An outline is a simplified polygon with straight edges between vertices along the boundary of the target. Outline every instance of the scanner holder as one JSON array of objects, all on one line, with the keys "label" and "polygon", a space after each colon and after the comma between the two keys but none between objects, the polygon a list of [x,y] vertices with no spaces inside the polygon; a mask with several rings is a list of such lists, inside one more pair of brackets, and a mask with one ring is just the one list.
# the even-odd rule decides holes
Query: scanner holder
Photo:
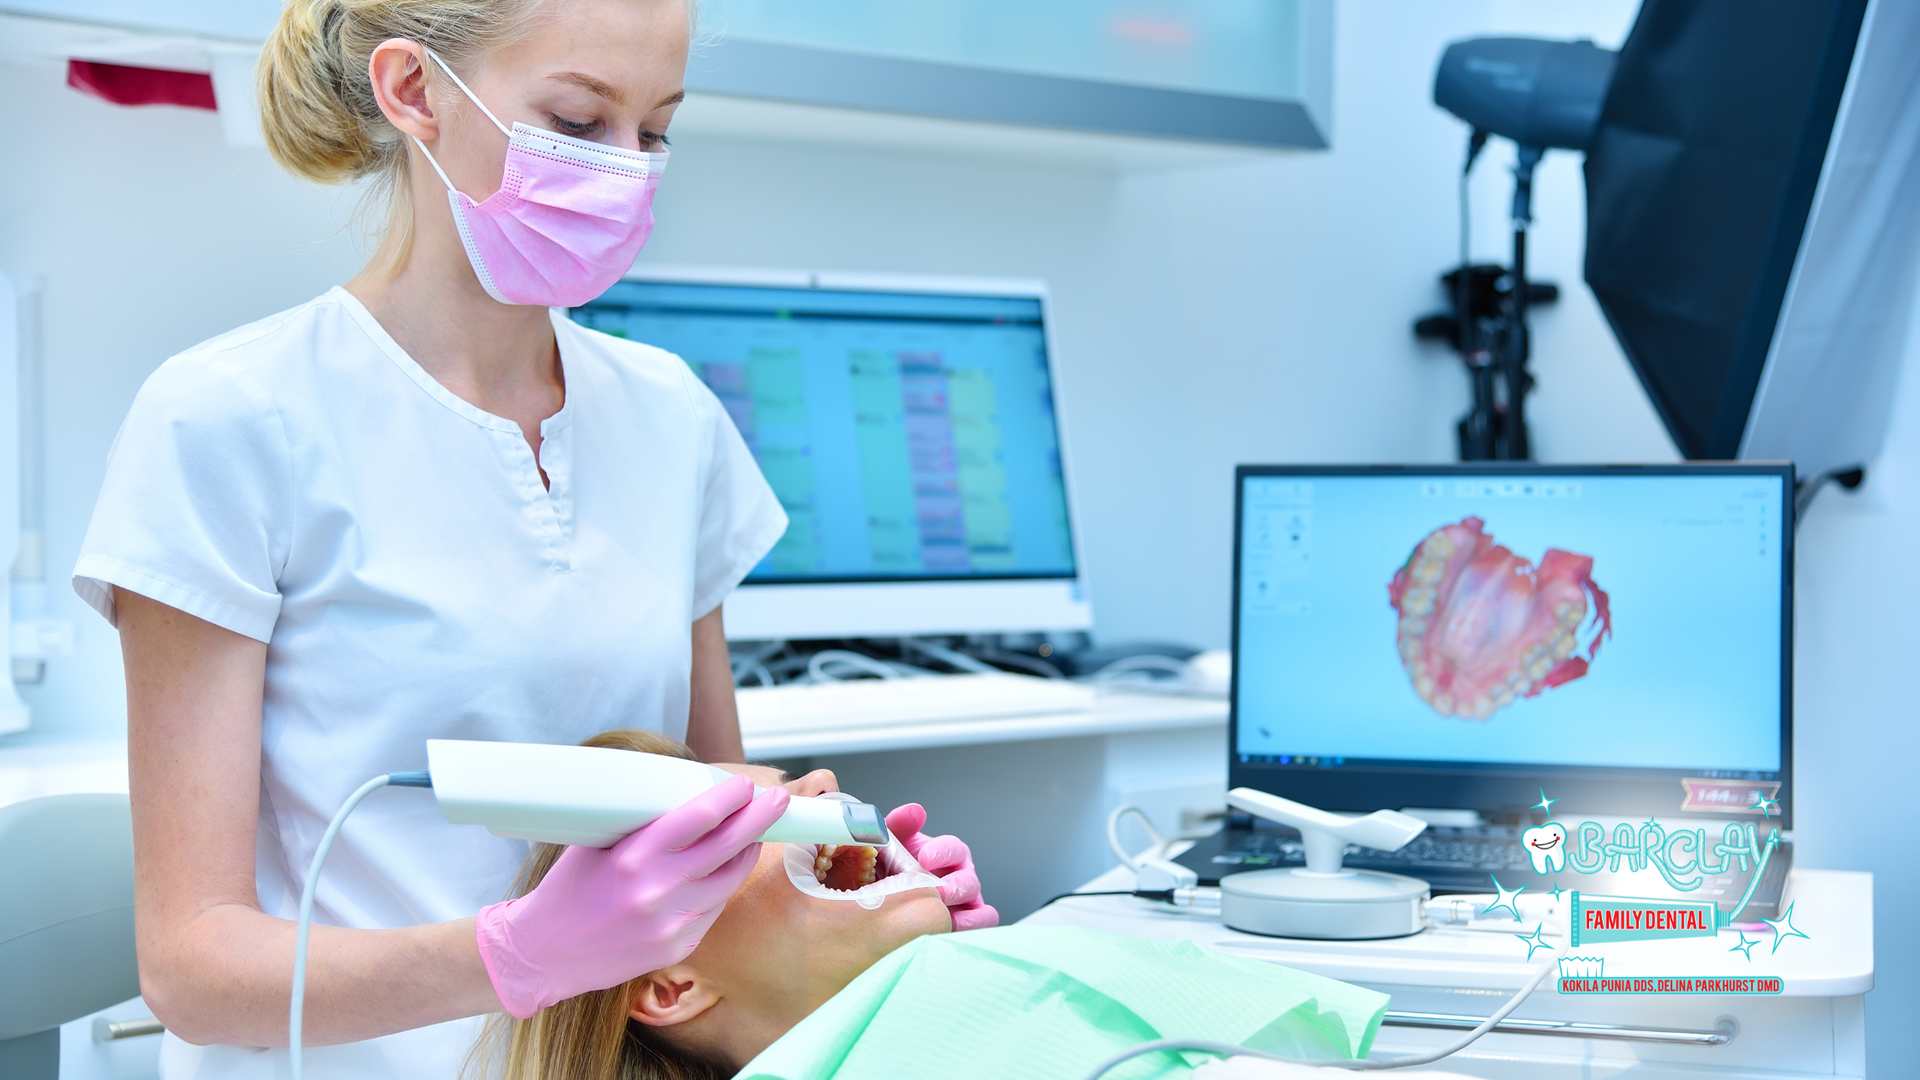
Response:
[{"label": "scanner holder", "polygon": [[1295,828],[1300,832],[1306,860],[1305,873],[1320,876],[1352,876],[1355,871],[1341,869],[1346,846],[1352,844],[1387,852],[1398,851],[1426,829],[1426,821],[1388,809],[1361,816],[1333,813],[1243,786],[1229,791],[1227,798],[1230,806],[1261,818]]},{"label": "scanner holder", "polygon": [[1336,814],[1245,787],[1228,791],[1228,802],[1235,809],[1300,830],[1307,866],[1242,872],[1221,878],[1223,924],[1233,929],[1274,936],[1344,940],[1396,937],[1416,933],[1424,927],[1423,903],[1431,893],[1425,881],[1376,871],[1343,869],[1341,865],[1348,843],[1388,852],[1400,849],[1426,829],[1426,821],[1387,809],[1362,816]]}]

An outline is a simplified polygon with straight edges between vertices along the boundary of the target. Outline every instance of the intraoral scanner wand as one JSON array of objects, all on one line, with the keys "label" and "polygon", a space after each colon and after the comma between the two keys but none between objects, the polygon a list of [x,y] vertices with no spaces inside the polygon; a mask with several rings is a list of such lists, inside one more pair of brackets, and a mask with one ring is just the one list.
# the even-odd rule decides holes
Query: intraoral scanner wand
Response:
[{"label": "intraoral scanner wand", "polygon": [[[498,836],[551,843],[606,848],[733,774],[699,762],[611,748],[451,740],[427,740],[431,784],[443,813],[450,823],[482,825]],[[890,838],[878,809],[869,804],[795,796],[784,815],[760,838],[767,842],[884,846]]]},{"label": "intraoral scanner wand", "polygon": [[[289,1022],[290,1071],[293,1080],[303,1078],[303,1019],[309,933],[318,880],[334,838],[356,805],[375,790],[389,785],[432,789],[449,823],[482,825],[499,836],[566,845],[606,848],[733,775],[715,767],[682,759],[608,748],[498,742],[427,740],[429,771],[393,773],[375,777],[357,790],[336,813],[316,848],[300,900]],[[884,846],[891,842],[883,820],[873,805],[795,796],[785,812],[759,839],[766,842]]]}]

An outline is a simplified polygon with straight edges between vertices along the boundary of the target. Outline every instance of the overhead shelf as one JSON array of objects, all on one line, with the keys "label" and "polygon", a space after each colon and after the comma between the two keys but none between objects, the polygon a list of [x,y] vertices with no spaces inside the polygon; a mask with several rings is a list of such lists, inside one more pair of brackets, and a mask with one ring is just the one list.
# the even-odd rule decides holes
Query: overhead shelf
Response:
[{"label": "overhead shelf", "polygon": [[[1202,164],[1282,151],[1319,150],[1330,145],[1331,0],[1128,0],[918,0],[906,8],[890,0],[821,0],[802,9],[776,0],[708,0],[686,79],[689,98],[676,121],[676,133],[973,155],[1133,170]],[[72,58],[224,74],[237,61],[249,64],[279,8],[279,0],[174,0],[162,7],[149,0],[0,0],[0,60],[57,62]]]},{"label": "overhead shelf", "polygon": [[700,49],[688,64],[687,90],[729,97],[1028,128],[1058,130],[1265,149],[1325,149],[1330,141],[1325,92],[1298,93],[1285,97],[1258,96],[991,68],[729,37]]}]

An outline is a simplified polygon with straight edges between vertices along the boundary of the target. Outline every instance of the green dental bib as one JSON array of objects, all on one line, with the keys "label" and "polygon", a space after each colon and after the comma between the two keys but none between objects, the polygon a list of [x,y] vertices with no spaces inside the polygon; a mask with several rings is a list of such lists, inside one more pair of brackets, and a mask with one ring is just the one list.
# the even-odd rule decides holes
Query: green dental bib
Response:
[{"label": "green dental bib", "polygon": [[[919,938],[888,955],[750,1062],[735,1080],[827,1080],[975,1078],[1077,1080],[1104,1058],[1141,1042],[1176,1037],[1223,1041],[1299,1059],[1364,1057],[1387,1007],[1388,996],[1323,977],[1228,955],[1185,941],[1144,941],[1083,929],[1016,926]],[[1191,1070],[1172,1054],[1156,1054],[1127,1063],[1109,1074],[1110,1080],[1185,1075]]]}]

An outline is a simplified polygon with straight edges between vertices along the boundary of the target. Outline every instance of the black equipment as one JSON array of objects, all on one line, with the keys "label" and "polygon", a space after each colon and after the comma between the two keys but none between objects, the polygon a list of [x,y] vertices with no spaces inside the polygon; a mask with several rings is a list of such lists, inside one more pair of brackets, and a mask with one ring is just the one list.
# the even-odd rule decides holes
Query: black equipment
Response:
[{"label": "black equipment", "polygon": [[[1467,170],[1490,134],[1517,143],[1512,281],[1524,281],[1531,170],[1547,148],[1584,151],[1588,207],[1587,282],[1677,447],[1691,460],[1737,457],[1806,225],[1865,13],[1866,0],[1646,0],[1618,55],[1583,42],[1483,38],[1454,44],[1442,55],[1433,98],[1471,125]],[[1422,337],[1452,338],[1474,377],[1475,406],[1460,428],[1462,460],[1528,457],[1523,398],[1530,387],[1526,317],[1535,289],[1509,289],[1490,304],[1473,291],[1486,268],[1470,267],[1463,249],[1461,268],[1444,277],[1454,312],[1418,323]]]},{"label": "black equipment", "polygon": [[[1460,460],[1527,460],[1532,456],[1524,403],[1533,381],[1527,368],[1530,352],[1527,319],[1531,304],[1558,299],[1556,285],[1526,282],[1526,241],[1531,219],[1531,188],[1534,169],[1548,148],[1585,150],[1593,133],[1614,65],[1614,54],[1589,43],[1502,38],[1456,42],[1443,55],[1434,87],[1434,101],[1473,125],[1461,178],[1462,265],[1442,279],[1453,302],[1454,313],[1420,320],[1415,329],[1420,337],[1450,339],[1469,369],[1474,405],[1457,427]],[[1511,269],[1469,265],[1466,185],[1473,165],[1491,134],[1516,142],[1515,190],[1512,207],[1513,261]]]}]

